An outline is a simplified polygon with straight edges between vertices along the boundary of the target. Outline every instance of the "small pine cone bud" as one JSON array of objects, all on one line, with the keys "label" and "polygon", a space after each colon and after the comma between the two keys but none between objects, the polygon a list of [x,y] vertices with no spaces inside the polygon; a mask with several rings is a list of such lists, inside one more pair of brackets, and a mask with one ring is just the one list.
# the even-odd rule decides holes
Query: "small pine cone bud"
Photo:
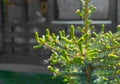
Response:
[{"label": "small pine cone bud", "polygon": [[118,25],[117,28],[120,28],[120,25]]},{"label": "small pine cone bud", "polygon": [[118,32],[120,32],[120,25],[118,25],[117,28]]},{"label": "small pine cone bud", "polygon": [[76,12],[76,14],[80,14],[80,9],[77,9]]}]

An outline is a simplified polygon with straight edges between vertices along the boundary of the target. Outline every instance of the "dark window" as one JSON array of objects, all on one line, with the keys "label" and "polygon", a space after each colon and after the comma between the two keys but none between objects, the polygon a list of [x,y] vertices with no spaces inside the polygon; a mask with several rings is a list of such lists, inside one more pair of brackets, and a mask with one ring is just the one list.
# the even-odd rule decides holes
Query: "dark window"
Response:
[{"label": "dark window", "polygon": [[[49,10],[48,9],[49,13],[49,21],[55,24],[69,24],[73,23],[77,24],[81,24],[83,23],[79,21],[81,21],[81,18],[75,14],[75,13],[77,9],[81,9],[82,6],[79,0],[48,0],[49,8],[48,6]],[[94,24],[102,24],[102,23],[106,24],[110,24],[115,23],[116,19],[116,10],[115,12],[116,4],[116,0],[94,0],[89,4],[92,4],[97,7],[97,9],[94,13],[90,18],[92,19]]]},{"label": "dark window", "polygon": [[25,22],[27,20],[26,11],[27,7],[26,9],[27,5],[26,7],[26,2],[25,1],[27,0],[3,0],[4,2],[4,15],[7,15],[4,17],[5,21],[6,22],[10,22],[8,23],[15,22]]}]

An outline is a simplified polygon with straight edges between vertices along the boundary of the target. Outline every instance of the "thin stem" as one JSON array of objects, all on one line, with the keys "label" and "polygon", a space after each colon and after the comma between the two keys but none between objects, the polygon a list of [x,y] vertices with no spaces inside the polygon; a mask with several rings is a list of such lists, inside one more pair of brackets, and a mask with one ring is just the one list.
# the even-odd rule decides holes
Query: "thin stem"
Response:
[{"label": "thin stem", "polygon": [[89,16],[89,10],[88,6],[89,0],[86,0],[85,3],[85,12],[84,19],[85,25],[84,23],[85,30],[84,28],[84,33],[88,33],[89,27],[90,29]]},{"label": "thin stem", "polygon": [[92,65],[90,63],[86,69],[85,69],[87,80],[88,84],[91,84],[92,78],[91,73],[92,69]]}]

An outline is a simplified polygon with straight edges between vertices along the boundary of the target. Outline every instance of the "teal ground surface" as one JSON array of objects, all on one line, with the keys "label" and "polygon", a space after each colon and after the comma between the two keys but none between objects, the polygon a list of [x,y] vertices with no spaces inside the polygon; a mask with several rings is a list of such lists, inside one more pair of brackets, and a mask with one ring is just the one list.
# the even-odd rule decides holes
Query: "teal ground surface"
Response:
[{"label": "teal ground surface", "polygon": [[23,73],[18,72],[4,71],[0,71],[0,84],[65,84],[62,82],[62,78],[61,77],[54,79],[52,79],[52,75],[42,74],[37,74]]}]

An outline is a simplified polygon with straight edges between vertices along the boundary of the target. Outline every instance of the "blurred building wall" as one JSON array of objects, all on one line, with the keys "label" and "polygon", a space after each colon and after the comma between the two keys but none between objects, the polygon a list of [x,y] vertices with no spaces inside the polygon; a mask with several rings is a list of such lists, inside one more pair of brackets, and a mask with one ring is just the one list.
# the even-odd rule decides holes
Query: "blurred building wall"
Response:
[{"label": "blurred building wall", "polygon": [[[27,22],[25,21],[34,22],[42,22],[46,21],[46,18],[43,17],[40,10],[40,0],[29,0],[26,2],[23,0],[9,0],[10,4],[7,5],[7,11],[8,9],[7,14],[8,15],[7,18],[8,22]],[[73,3],[74,0],[67,0],[69,1],[65,0],[67,1],[58,0],[58,4],[59,2],[58,6],[60,6],[59,11],[59,15],[60,19],[65,19],[65,20],[69,18],[70,19],[79,19],[79,17],[78,16],[74,14],[77,8],[80,8],[80,5],[79,0],[75,0],[77,1]],[[109,8],[109,0],[94,0],[96,1],[92,1],[91,4],[95,5],[97,7],[97,11],[92,15],[92,19],[104,19],[108,18],[109,10],[108,12]],[[118,10],[116,11],[118,11],[117,15],[119,24],[120,22],[120,0],[118,0],[117,6]],[[61,2],[65,1],[64,2],[64,3]],[[75,4],[75,8],[74,6]]]},{"label": "blurred building wall", "polygon": [[119,25],[120,23],[120,0],[118,0],[118,16],[117,14],[118,20]]}]

